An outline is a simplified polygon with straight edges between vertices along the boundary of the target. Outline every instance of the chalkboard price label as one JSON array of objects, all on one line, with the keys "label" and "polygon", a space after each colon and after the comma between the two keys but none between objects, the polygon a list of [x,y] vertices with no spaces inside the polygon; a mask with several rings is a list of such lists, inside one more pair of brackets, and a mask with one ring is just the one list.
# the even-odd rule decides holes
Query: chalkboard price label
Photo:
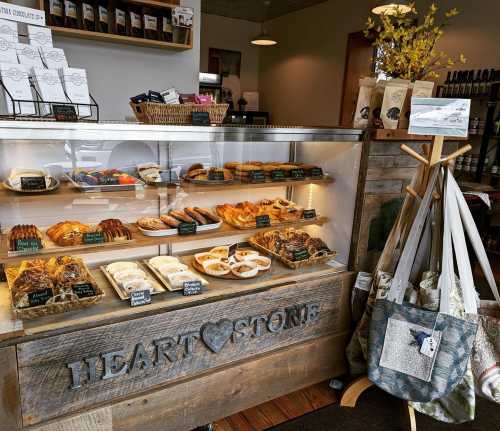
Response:
[{"label": "chalkboard price label", "polygon": [[183,295],[186,296],[191,296],[198,295],[202,293],[202,284],[200,280],[196,280],[194,281],[188,281],[184,282],[183,287]]},{"label": "chalkboard price label", "polygon": [[303,211],[303,218],[306,220],[314,219],[317,217],[316,210],[314,209],[308,209]]},{"label": "chalkboard price label", "polygon": [[296,168],[298,169],[292,169],[290,173],[292,179],[297,180],[301,180],[305,179],[305,174],[304,169],[300,168]]},{"label": "chalkboard price label", "polygon": [[131,292],[130,297],[130,306],[133,307],[141,306],[146,305],[151,303],[151,292],[148,290],[141,290],[143,291],[139,291]]},{"label": "chalkboard price label", "polygon": [[256,216],[256,228],[260,228],[269,227],[271,226],[270,218],[269,215],[265,214],[267,215],[262,215]]},{"label": "chalkboard price label", "polygon": [[75,107],[71,105],[63,105],[53,104],[52,107],[53,113],[56,121],[65,122],[77,122],[78,118]]},{"label": "chalkboard price label", "polygon": [[92,284],[90,283],[78,283],[73,285],[72,289],[74,293],[79,297],[77,298],[86,298],[96,296],[96,293],[94,288]]},{"label": "chalkboard price label", "polygon": [[53,297],[53,292],[51,288],[41,291],[28,293],[28,302],[30,307],[45,305],[47,301]]},{"label": "chalkboard price label", "polygon": [[277,170],[272,170],[271,173],[271,180],[274,181],[284,181],[285,179],[285,173],[283,170],[279,169]]},{"label": "chalkboard price label", "polygon": [[88,233],[84,233],[83,236],[83,243],[86,244],[100,244],[105,242],[105,238],[103,232],[90,232]]},{"label": "chalkboard price label", "polygon": [[45,177],[41,176],[42,177],[21,177],[21,189],[24,190],[45,190],[46,186]]},{"label": "chalkboard price label", "polygon": [[266,179],[264,171],[260,170],[253,170],[249,172],[249,176],[250,182],[255,182],[253,183],[261,182],[265,182]]},{"label": "chalkboard price label", "polygon": [[197,224],[194,222],[183,222],[179,224],[178,229],[178,234],[181,236],[191,235],[196,234],[197,230]]},{"label": "chalkboard price label", "polygon": [[192,125],[199,126],[210,126],[210,117],[208,112],[193,112],[192,115]]},{"label": "chalkboard price label", "polygon": [[294,261],[303,261],[309,259],[310,255],[307,249],[302,249],[300,250],[294,251],[293,256],[294,254]]},{"label": "chalkboard price label", "polygon": [[21,251],[25,252],[32,251],[37,251],[41,249],[42,249],[42,244],[40,239],[36,238],[28,238],[26,239],[19,239],[15,241],[15,246],[16,250],[14,251]]},{"label": "chalkboard price label", "polygon": [[310,172],[311,172],[311,177],[316,178],[322,177],[324,176],[322,168],[318,167],[313,167],[315,168],[312,168]]},{"label": "chalkboard price label", "polygon": [[208,180],[213,181],[224,181],[224,172],[220,171],[209,171],[208,174]]}]

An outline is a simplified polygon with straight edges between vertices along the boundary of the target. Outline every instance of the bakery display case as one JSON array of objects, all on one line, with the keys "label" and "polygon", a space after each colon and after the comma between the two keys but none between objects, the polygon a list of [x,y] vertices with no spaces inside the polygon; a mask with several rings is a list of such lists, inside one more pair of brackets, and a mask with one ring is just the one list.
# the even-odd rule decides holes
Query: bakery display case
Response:
[{"label": "bakery display case", "polygon": [[[352,239],[356,234],[355,216],[361,159],[364,148],[362,131],[347,129],[161,126],[6,121],[0,124],[1,225],[0,258],[6,277],[0,285],[0,359],[8,362],[19,383],[16,389],[18,409],[11,422],[19,429],[48,421],[83,420],[81,415],[113,414],[130,407],[109,429],[134,430],[134,417],[149,411],[144,396],[154,404],[176,392],[169,409],[189,400],[188,377],[208,390],[218,385],[216,375],[225,369],[224,379],[248,366],[266,367],[278,360],[306,370],[282,385],[270,384],[258,397],[272,397],[344,372],[343,350],[349,331],[349,293],[354,274],[348,270]],[[230,403],[214,405],[217,397],[193,400],[195,411],[190,417],[173,419],[167,429],[188,429],[225,415],[229,410],[256,402],[255,393],[235,392]],[[163,405],[150,413],[152,423],[161,423],[169,411]],[[258,372],[252,385],[268,385],[271,375]],[[278,379],[285,378],[285,370],[274,370]],[[234,384],[227,383],[226,391],[235,391]]]}]

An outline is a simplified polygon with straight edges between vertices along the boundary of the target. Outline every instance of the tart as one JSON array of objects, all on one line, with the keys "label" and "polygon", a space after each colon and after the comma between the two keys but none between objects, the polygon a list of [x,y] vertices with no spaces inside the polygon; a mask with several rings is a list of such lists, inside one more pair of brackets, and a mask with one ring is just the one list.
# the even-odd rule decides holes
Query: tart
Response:
[{"label": "tart", "polygon": [[148,263],[155,268],[159,269],[158,268],[163,265],[170,264],[176,264],[180,261],[175,257],[171,256],[157,256],[150,259],[149,259]]},{"label": "tart", "polygon": [[251,278],[257,275],[259,270],[257,264],[253,262],[249,261],[245,261],[236,264],[231,267],[232,274],[239,278]]},{"label": "tart", "polygon": [[208,261],[204,266],[204,270],[208,275],[217,276],[222,276],[230,273],[231,271],[231,267],[229,264],[222,262],[218,261],[212,262]]},{"label": "tart", "polygon": [[254,250],[237,250],[235,254],[235,257],[238,262],[249,260],[253,257],[259,256],[258,252]]},{"label": "tart", "polygon": [[115,262],[106,266],[106,271],[110,274],[114,276],[114,274],[127,270],[138,269],[138,267],[137,263],[133,262]]},{"label": "tart", "polygon": [[218,255],[216,255],[210,252],[206,252],[202,253],[199,253],[195,254],[195,259],[197,263],[203,266],[204,262],[211,260],[220,260]]},{"label": "tart", "polygon": [[247,257],[249,258],[245,261],[247,262],[251,262],[256,264],[259,271],[264,271],[268,270],[271,266],[271,261],[272,260],[267,257],[259,255],[255,256],[256,255],[252,255]]},{"label": "tart", "polygon": [[219,246],[212,249],[211,249],[209,253],[216,256],[217,258],[222,259],[228,259],[229,255],[229,247],[227,246]]}]

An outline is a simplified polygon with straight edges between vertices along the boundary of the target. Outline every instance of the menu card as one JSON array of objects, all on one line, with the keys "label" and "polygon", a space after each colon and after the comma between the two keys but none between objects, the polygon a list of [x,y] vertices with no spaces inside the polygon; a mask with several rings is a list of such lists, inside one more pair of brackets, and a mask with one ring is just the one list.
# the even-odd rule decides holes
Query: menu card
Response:
[{"label": "menu card", "polygon": [[3,19],[0,19],[0,39],[3,39],[12,42],[18,42],[18,33],[17,22],[12,21]]},{"label": "menu card", "polygon": [[[75,103],[90,104],[90,98],[86,70],[75,68],[64,68],[59,71],[63,82],[66,93],[71,102]],[[90,106],[76,106],[78,115],[81,117],[91,116],[91,110]]]},{"label": "menu card", "polygon": [[[9,92],[13,99],[22,100],[28,100],[25,102],[17,102],[15,108],[17,114],[30,115],[34,115],[36,112],[34,103],[28,101],[33,99],[33,97],[28,76],[28,69],[23,65],[18,64],[0,63],[0,76],[8,92]],[[4,96],[8,113],[13,115],[14,111],[14,108],[9,95],[5,92]]]},{"label": "menu card", "polygon": [[41,60],[40,54],[37,48],[30,45],[21,43],[17,43],[16,46],[17,57],[20,64],[27,66],[29,68],[34,67],[38,67],[43,68],[42,58]]},{"label": "menu card", "polygon": [[[58,71],[54,69],[47,69],[34,67],[32,70],[32,76],[36,87],[42,99],[43,100],[49,102],[58,102],[67,103],[68,101],[64,92],[62,84],[58,74]],[[44,114],[50,113],[50,104],[44,104],[43,107]]]},{"label": "menu card", "polygon": [[15,42],[12,42],[8,40],[0,38],[0,63],[11,63],[18,64],[18,59],[15,46]]},{"label": "menu card", "polygon": [[63,50],[59,48],[45,47],[39,47],[43,62],[48,69],[60,69],[65,67],[68,68],[68,63],[65,54]]},{"label": "menu card", "polygon": [[50,48],[53,47],[52,34],[50,28],[31,25],[28,25],[28,31],[29,41],[30,45],[37,47],[46,47]]}]

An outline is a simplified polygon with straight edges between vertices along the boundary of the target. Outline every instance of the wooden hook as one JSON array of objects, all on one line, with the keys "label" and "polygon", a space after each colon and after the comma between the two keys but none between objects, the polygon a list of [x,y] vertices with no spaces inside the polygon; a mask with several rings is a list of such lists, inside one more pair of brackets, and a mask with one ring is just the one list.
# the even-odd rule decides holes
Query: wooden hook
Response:
[{"label": "wooden hook", "polygon": [[[421,197],[412,187],[408,186],[406,188],[406,192],[408,193],[415,198],[421,199]],[[441,198],[440,194],[434,190],[433,195],[434,200],[440,200]]]},{"label": "wooden hook", "polygon": [[429,161],[418,153],[406,145],[404,144],[403,143],[400,147],[402,151],[406,152],[408,154],[412,157],[419,161],[425,165],[429,165]]},{"label": "wooden hook", "polygon": [[469,143],[461,148],[444,158],[441,161],[442,164],[447,164],[458,157],[459,156],[471,150],[472,150],[472,146]]}]

